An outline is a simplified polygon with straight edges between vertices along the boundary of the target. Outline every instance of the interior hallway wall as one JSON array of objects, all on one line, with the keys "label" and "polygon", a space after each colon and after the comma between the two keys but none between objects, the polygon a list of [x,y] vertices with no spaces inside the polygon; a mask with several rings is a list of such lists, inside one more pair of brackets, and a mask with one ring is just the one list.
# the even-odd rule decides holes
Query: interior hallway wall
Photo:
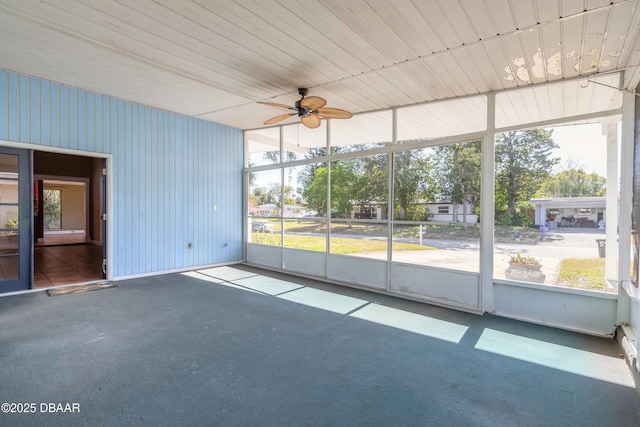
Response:
[{"label": "interior hallway wall", "polygon": [[[4,141],[23,143],[34,149],[73,150],[73,154],[111,154],[112,176],[112,215],[110,219],[113,232],[111,268],[113,278],[145,274],[243,260],[242,230],[242,205],[243,134],[241,130],[200,120],[6,71],[0,69],[0,144]],[[91,176],[91,164],[87,172]]]}]

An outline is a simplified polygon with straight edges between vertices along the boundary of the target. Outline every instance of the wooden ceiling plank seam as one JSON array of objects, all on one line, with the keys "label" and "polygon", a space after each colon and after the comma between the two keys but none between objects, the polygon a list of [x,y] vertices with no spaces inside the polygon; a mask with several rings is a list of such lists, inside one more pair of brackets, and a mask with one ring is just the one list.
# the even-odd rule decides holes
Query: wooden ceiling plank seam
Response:
[{"label": "wooden ceiling plank seam", "polygon": [[498,94],[496,97],[496,127],[499,128],[514,126],[523,122],[518,113],[519,109],[516,107],[516,103],[514,98],[518,96],[515,91]]},{"label": "wooden ceiling plank seam", "polygon": [[[234,2],[224,2],[224,11],[228,21],[228,15],[236,16],[238,21],[243,22],[250,27],[252,22],[258,21],[260,25],[254,25],[252,35],[262,40],[255,46],[266,55],[270,55],[269,51],[282,54],[278,60],[291,70],[300,70],[303,61],[300,57],[287,53],[299,51],[305,53],[304,57],[306,61],[313,62],[318,65],[318,69],[333,68],[342,72],[338,75],[334,72],[325,81],[315,81],[313,85],[318,85],[341,78],[351,76],[353,72],[359,72],[369,68],[363,63],[358,63],[355,55],[349,55],[345,49],[329,40],[323,35],[312,44],[305,44],[298,40],[307,28],[297,17],[284,8],[280,9],[276,13],[263,8],[263,3],[254,5],[259,10],[250,10],[245,7]],[[321,44],[320,38],[324,40],[322,45],[331,44],[323,52],[317,51],[316,46]],[[292,28],[293,24],[285,25],[286,19],[301,26]],[[273,75],[276,80],[283,80],[279,75]],[[228,8],[235,5],[233,12],[229,12]],[[287,28],[289,32],[285,32],[282,28]],[[327,56],[330,51],[333,57]],[[216,13],[223,13],[216,9]],[[265,31],[270,28],[270,33]],[[308,81],[306,86],[311,86]],[[351,69],[345,68],[351,65]],[[301,33],[296,33],[296,29]]]},{"label": "wooden ceiling plank seam", "polygon": [[[422,89],[424,96],[424,100],[429,100],[453,97],[453,94],[446,84],[439,79],[429,68],[426,63],[422,62],[420,63],[412,62],[398,68],[404,69],[407,75]],[[415,76],[420,76],[423,78],[413,77]],[[414,102],[421,102],[418,100]]]},{"label": "wooden ceiling plank seam", "polygon": [[583,53],[584,40],[582,35],[585,23],[585,16],[579,16],[579,17],[562,22],[561,29],[562,54],[563,64],[563,74],[564,78],[578,76],[581,72],[581,60]]},{"label": "wooden ceiling plank seam", "polygon": [[530,91],[530,86],[526,87],[518,90],[514,90],[513,93],[509,93],[510,100],[513,105],[513,110],[515,114],[517,120],[514,124],[518,125],[529,122],[531,117],[527,108],[527,102],[525,98],[526,93]]},{"label": "wooden ceiling plank seam", "polygon": [[442,65],[442,69],[447,73],[439,78],[444,81],[448,77],[453,77],[455,82],[463,89],[465,95],[474,93],[478,93],[478,89],[475,85],[470,75],[461,65],[454,51],[448,51],[432,58],[433,61],[437,61]]},{"label": "wooden ceiling plank seam", "polygon": [[[474,61],[478,59],[467,50],[456,50],[451,52],[452,57],[455,58],[456,63],[463,71],[466,74],[473,86],[473,90],[466,94],[477,94],[483,92],[483,88],[490,88],[484,75],[479,74],[480,65]],[[469,75],[470,71],[474,74]]]},{"label": "wooden ceiling plank seam", "polygon": [[408,1],[398,2],[390,2],[386,0],[365,0],[371,10],[374,10],[380,21],[384,21],[389,28],[402,42],[409,50],[409,54],[405,58],[412,58],[429,54],[435,50],[427,43],[434,34],[412,2]]},{"label": "wooden ceiling plank seam", "polygon": [[522,49],[529,74],[530,82],[534,84],[542,83],[547,81],[544,60],[542,53],[540,28],[535,29],[537,30],[522,32],[520,34],[520,38]]},{"label": "wooden ceiling plank seam", "polygon": [[536,11],[536,17],[538,23],[543,23],[551,21],[560,17],[560,1],[556,0],[537,0],[533,3]]},{"label": "wooden ceiling plank seam", "polygon": [[534,87],[533,94],[536,101],[537,110],[540,116],[543,120],[549,118],[553,118],[550,97],[548,96],[549,92],[549,85],[544,85],[539,87]]},{"label": "wooden ceiling plank seam", "polygon": [[365,40],[376,50],[382,54],[385,59],[385,65],[402,61],[415,56],[415,52],[380,16],[370,5],[363,0],[352,0],[348,2],[337,2],[332,4],[331,11],[347,26],[364,40]]},{"label": "wooden ceiling plank seam", "polygon": [[540,33],[540,44],[542,48],[542,55],[543,65],[545,72],[546,80],[549,81],[559,80],[563,78],[563,69],[562,64],[564,60],[562,53],[561,33],[562,27],[562,23],[559,21],[555,21],[542,27]]},{"label": "wooden ceiling plank seam", "polygon": [[[394,69],[390,68],[375,74],[381,79],[382,79],[388,83],[386,87],[392,86],[391,90],[387,90],[383,93],[390,99],[393,106],[402,105],[413,104],[419,101],[421,98],[416,97],[416,93],[419,89],[413,80],[403,72],[400,79],[394,77]],[[381,85],[380,87],[385,87]]]},{"label": "wooden ceiling plank seam", "polygon": [[[400,79],[393,79],[391,82],[403,92],[410,101],[406,104],[412,104],[423,101],[437,99],[437,96],[429,91],[425,84],[427,82],[422,82],[417,78],[413,76],[415,75],[407,70],[400,70],[396,74],[393,69],[389,69],[389,78],[393,78],[395,74]],[[426,74],[418,72],[418,76]],[[403,82],[399,85],[393,82]]]},{"label": "wooden ceiling plank seam", "polygon": [[483,40],[487,38],[496,36],[498,32],[495,27],[493,20],[488,10],[484,1],[478,2],[465,2],[461,3],[461,7],[464,14],[476,36],[476,40]]},{"label": "wooden ceiling plank seam", "polygon": [[494,50],[490,48],[493,40],[488,40],[481,44],[478,53],[482,52],[482,59],[485,63],[488,71],[487,80],[489,87],[487,91],[480,91],[480,93],[485,93],[489,91],[496,91],[504,89],[508,86],[513,87],[514,85],[508,83],[501,75],[502,70],[500,70],[500,66],[495,64],[492,60],[492,56],[489,52]]},{"label": "wooden ceiling plank seam", "polygon": [[514,73],[503,45],[502,40],[498,39],[492,39],[484,42],[484,49],[486,54],[503,86],[504,87],[515,87],[518,85],[514,77]]},{"label": "wooden ceiling plank seam", "polygon": [[[283,6],[287,13],[292,18],[282,21],[282,26],[286,28],[291,20],[302,23],[303,27],[288,36],[294,38],[309,33],[309,28],[314,28],[319,35],[331,42],[331,45],[325,44],[323,51],[330,52],[336,50],[345,52],[346,57],[352,56],[352,60],[356,60],[363,65],[357,67],[357,72],[351,72],[351,75],[384,66],[389,64],[389,58],[383,54],[380,50],[353,28],[340,13],[347,15],[342,4],[337,4],[339,12],[325,6],[321,8],[313,8],[318,4],[311,2],[298,2],[288,7]],[[269,23],[274,19],[279,23],[279,17],[269,16],[268,7],[264,6],[260,10],[260,14],[265,17],[269,17]],[[318,50],[318,41],[309,38],[310,45],[306,47],[311,50]],[[314,27],[315,26],[329,29],[323,31]],[[294,6],[305,8],[294,10]]]},{"label": "wooden ceiling plank seam", "polygon": [[[78,30],[82,31],[86,34],[91,33],[91,42],[95,43],[98,38],[111,39],[113,44],[107,46],[117,51],[128,51],[133,57],[140,57],[140,51],[155,52],[161,52],[163,57],[172,58],[179,55],[180,50],[168,50],[156,47],[172,43],[168,38],[161,38],[162,43],[158,43],[154,40],[144,41],[144,34],[152,34],[148,31],[139,31],[137,26],[131,24],[127,29],[127,34],[123,31],[118,31],[105,26],[100,23],[105,21],[96,19],[88,23],[89,28],[79,28],[71,29],[70,24],[64,23],[71,31]],[[83,21],[83,15],[77,11],[85,5],[77,4],[73,9],[73,13],[61,9],[57,9],[64,13],[72,14],[74,25],[80,25]],[[127,16],[132,13],[121,13],[117,16],[112,14],[107,14],[91,6],[86,6],[86,8],[103,13],[111,19],[124,23],[118,16]],[[201,68],[196,61],[191,61],[186,57],[182,56],[180,61],[190,61],[189,69],[196,68]],[[114,33],[123,38],[122,42],[117,42],[113,37]],[[154,61],[158,61],[157,57],[148,56],[143,60]],[[181,73],[186,74],[185,67],[175,67],[178,69],[182,68]],[[224,74],[223,68],[218,71]],[[100,30],[110,32],[105,34]],[[135,33],[138,37],[132,37]],[[202,79],[202,75],[196,78]],[[118,4],[113,2],[112,6]],[[137,46],[135,52],[133,48]],[[206,59],[206,57],[201,57],[201,59]],[[228,76],[230,71],[226,71]],[[212,62],[211,66],[216,65]]]},{"label": "wooden ceiling plank seam", "polygon": [[602,7],[608,6],[612,3],[611,0],[586,0],[586,2],[585,9],[589,10],[596,9]]},{"label": "wooden ceiling plank seam", "polygon": [[496,96],[495,113],[495,120],[494,125],[496,128],[500,128],[507,127],[514,122],[512,118],[513,114],[513,107],[508,107],[509,99],[506,97],[500,97]]},{"label": "wooden ceiling plank seam", "polygon": [[485,86],[475,93],[483,93],[500,90],[506,88],[496,69],[491,62],[486,50],[486,44],[481,44],[476,46],[468,47],[467,52],[468,56],[472,58],[474,63],[481,72],[484,78]]},{"label": "wooden ceiling plank seam", "polygon": [[427,21],[430,26],[435,32],[446,49],[459,45],[463,42],[450,25],[449,25],[442,9],[436,2],[430,1],[427,2],[415,0],[414,3],[416,7],[420,10],[422,15]]},{"label": "wooden ceiling plank seam", "polygon": [[550,86],[550,90],[548,90],[549,103],[550,107],[551,115],[554,118],[564,117],[563,104],[564,85],[558,85],[557,89]]},{"label": "wooden ceiling plank seam", "polygon": [[[205,11],[200,9],[200,13],[190,17],[176,10],[170,9],[172,14],[167,16],[147,15],[149,8],[142,7],[139,13],[173,31],[171,39],[167,38],[169,42],[177,44],[182,48],[191,52],[208,62],[215,63],[220,62],[220,58],[229,58],[228,62],[235,64],[233,70],[248,70],[254,74],[267,75],[279,73],[284,75],[293,74],[289,68],[285,66],[285,58],[291,58],[290,54],[285,54],[281,49],[271,49],[267,55],[265,46],[260,39],[253,37],[239,26],[235,26],[252,39],[243,44],[226,36],[224,32],[215,30],[221,21],[226,21],[221,17],[212,23],[211,29],[199,21],[204,18],[200,15]],[[182,35],[185,39],[181,42],[175,35]],[[253,48],[256,43],[261,44],[262,49]],[[318,67],[324,69],[333,64],[325,63],[323,67]],[[160,29],[153,34],[161,37]],[[344,69],[336,68],[338,70],[344,75]],[[257,66],[261,63],[265,63],[269,66]],[[218,15],[211,13],[206,18]],[[325,75],[324,80],[328,79],[330,75]],[[198,5],[195,3],[189,3],[186,5]],[[215,35],[215,41],[209,42]],[[133,6],[137,3],[126,3]],[[165,4],[157,3],[166,8]],[[270,84],[264,80],[265,85]]]},{"label": "wooden ceiling plank seam", "polygon": [[599,71],[604,72],[619,68],[622,53],[627,42],[628,30],[630,30],[630,25],[633,19],[633,4],[626,3],[610,9],[609,19],[606,27],[607,29],[603,41],[601,51],[602,51]]},{"label": "wooden ceiling plank seam", "polygon": [[543,120],[541,112],[539,108],[538,109],[538,104],[534,86],[530,86],[524,90],[522,94],[524,110],[526,113],[526,122],[538,122]]},{"label": "wooden ceiling plank seam", "polygon": [[437,55],[421,60],[420,63],[427,67],[438,81],[445,87],[447,88],[448,92],[452,94],[452,97],[465,95],[468,93],[463,89],[456,76],[447,72],[442,63],[438,58],[438,56],[442,57],[444,55]]},{"label": "wooden ceiling plank seam", "polygon": [[483,0],[488,11],[496,32],[496,34],[502,34],[514,31],[517,27],[510,0]]},{"label": "wooden ceiling plank seam", "polygon": [[380,102],[381,99],[386,99],[383,93],[378,91],[376,87],[371,85],[369,75],[366,76],[357,76],[353,79],[349,81],[348,86],[353,87],[354,92],[357,92],[362,106],[358,111],[352,111],[353,113],[380,109],[387,107],[388,103]]},{"label": "wooden ceiling plank seam", "polygon": [[[514,20],[516,24],[516,28],[521,29],[528,28],[534,26],[538,23],[536,9],[534,5],[534,0],[510,0],[511,8],[514,13]],[[516,1],[517,5],[513,3]]]},{"label": "wooden ceiling plank seam", "polygon": [[[266,75],[275,75],[294,76],[293,67],[286,65],[295,63],[295,58],[283,48],[266,42],[264,38],[258,37],[226,18],[196,3],[190,3],[196,5],[202,9],[198,11],[193,11],[189,17],[183,12],[171,9],[186,20],[194,22],[196,26],[219,37],[214,44],[221,45],[221,40],[229,42],[228,49],[237,53],[232,56],[238,59],[231,62],[238,64],[249,64],[249,69],[258,68],[258,73]],[[323,57],[315,58],[318,65],[317,70],[323,70],[321,82],[344,76],[349,73],[343,67],[336,65],[336,61],[331,61]],[[252,64],[265,61],[270,65],[261,69]],[[167,8],[175,7],[175,2],[164,2],[157,0]],[[209,20],[213,17],[218,17],[213,28],[209,28],[207,24],[211,25]],[[170,17],[162,21],[165,25],[170,25],[174,19]],[[296,44],[295,40],[286,36],[287,41],[291,44]],[[235,39],[229,38],[225,33],[232,33],[236,35]],[[194,39],[198,39],[198,35],[189,33],[188,36]],[[242,38],[238,38],[237,30],[241,30]],[[244,52],[248,57],[241,56],[239,52]],[[272,25],[265,22],[268,27]],[[218,27],[223,28],[218,31]]]},{"label": "wooden ceiling plank seam", "polygon": [[585,0],[561,0],[560,14],[564,17],[569,16],[583,12],[586,8]]},{"label": "wooden ceiling plank seam", "polygon": [[609,66],[611,60],[605,60],[605,48],[607,40],[610,34],[607,29],[611,27],[610,26],[614,12],[614,8],[608,8],[606,18],[606,22],[602,34],[602,36],[599,48],[599,55],[597,69],[598,72],[603,72],[608,70],[612,67]]},{"label": "wooden ceiling plank seam", "polygon": [[447,25],[451,28],[461,42],[460,44],[466,44],[478,41],[480,38],[474,29],[472,24],[467,17],[459,0],[437,0],[436,3],[440,9]]},{"label": "wooden ceiling plank seam", "polygon": [[[462,80],[468,81],[470,85],[466,95],[481,92],[480,87],[476,83],[476,79],[471,77],[469,70],[473,70],[474,68],[473,63],[469,59],[468,55],[460,50],[456,50],[448,51],[446,56],[450,56],[452,60],[447,62],[446,64],[449,70],[455,69],[455,75],[465,76],[460,80],[456,80],[459,82]],[[468,68],[462,66],[462,62],[466,62]]]},{"label": "wooden ceiling plank seam", "polygon": [[513,79],[515,86],[522,86],[530,84],[529,76],[528,78],[529,69],[524,57],[524,53],[522,49],[522,43],[520,39],[520,35],[516,33],[506,36],[500,38],[500,43],[506,59],[509,68],[505,68],[504,70],[507,74],[504,79]]},{"label": "wooden ceiling plank seam", "polygon": [[[51,39],[59,45],[59,50],[55,51],[48,49],[42,49],[37,56],[32,53],[28,54],[33,58],[43,58],[50,62],[52,67],[60,61],[55,61],[62,55],[72,55],[79,50],[86,47],[84,40],[73,38],[69,38],[69,36],[62,33],[48,34],[47,39]],[[76,64],[82,64],[94,70],[90,74],[94,78],[103,74],[108,77],[110,72],[107,66],[108,59],[105,59],[104,55],[96,54],[83,63],[83,59],[78,59]],[[28,31],[20,33],[13,33],[15,37],[19,37],[24,40],[32,38],[35,43],[42,42],[42,34],[38,35],[34,35]],[[4,45],[5,52],[11,52],[11,45]],[[128,61],[134,61],[137,66],[144,64],[128,57]],[[18,45],[15,49],[16,54],[20,54],[23,52]],[[135,67],[130,64],[126,68],[130,70]],[[130,78],[136,78],[137,74],[132,73]]]},{"label": "wooden ceiling plank seam", "polygon": [[[387,84],[395,87],[394,93],[398,100],[394,101],[392,105],[412,104],[419,101],[421,98],[417,97],[420,90],[421,89],[415,80],[405,72],[397,67],[386,68],[377,73],[377,76],[387,82]],[[402,84],[396,84],[396,82],[400,82]],[[403,99],[403,101],[398,101],[399,99]]]},{"label": "wooden ceiling plank seam", "polygon": [[[187,78],[200,81],[200,82],[214,86],[217,84],[210,80],[206,80],[199,77],[175,66],[158,61],[158,58],[152,58],[148,56],[144,57],[124,45],[115,45],[98,40],[97,38],[85,32],[79,33],[80,29],[70,27],[60,21],[58,27],[50,27],[52,31],[63,33],[70,37],[77,37],[97,47],[109,50],[117,54],[122,55],[141,62],[145,62],[150,65],[165,69],[165,70]],[[220,74],[230,76],[234,76],[231,70],[225,73],[219,70]],[[151,50],[155,50],[154,45],[144,44]],[[128,37],[129,43],[134,43],[137,41]],[[65,30],[61,29],[59,25],[65,25]],[[34,15],[30,14],[32,18],[37,19]],[[166,58],[171,58],[171,55],[167,55]],[[222,90],[222,85],[218,87]],[[55,47],[60,48],[59,44]]]},{"label": "wooden ceiling plank seam", "polygon": [[632,14],[631,20],[625,32],[625,38],[619,59],[620,68],[625,68],[630,64],[638,64],[638,61],[630,61],[635,47],[637,52],[637,47],[640,43],[640,1],[637,1],[633,6],[631,14]]},{"label": "wooden ceiling plank seam", "polygon": [[[423,56],[446,49],[445,45],[422,13],[422,10],[417,7],[414,0],[411,0],[406,3],[401,3],[406,7],[398,8],[398,13],[402,14],[412,29],[420,37],[423,48],[419,51],[418,55]],[[409,5],[411,6],[409,11]]]},{"label": "wooden ceiling plank seam", "polygon": [[602,39],[604,39],[606,31],[606,26],[610,9],[606,8],[595,11],[586,16],[585,31],[582,33],[585,34],[583,54],[581,68],[582,74],[591,74],[598,71],[601,60]]}]

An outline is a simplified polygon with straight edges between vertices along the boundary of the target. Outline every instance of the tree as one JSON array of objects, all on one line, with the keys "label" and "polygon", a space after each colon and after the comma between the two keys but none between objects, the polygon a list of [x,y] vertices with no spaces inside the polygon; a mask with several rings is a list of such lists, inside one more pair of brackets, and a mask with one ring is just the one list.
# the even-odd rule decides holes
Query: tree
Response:
[{"label": "tree", "polygon": [[475,206],[479,203],[480,197],[481,161],[480,142],[476,142],[453,144],[435,147],[433,155],[430,159],[434,189],[439,201],[450,200],[453,204],[453,221],[457,222],[458,205],[463,204],[463,221],[466,225],[467,206],[470,204]]},{"label": "tree", "polygon": [[313,174],[308,176],[303,186],[302,193],[308,208],[316,211],[318,216],[322,216],[326,214],[327,210],[327,181],[328,171],[327,166],[323,166],[319,167],[314,167]]},{"label": "tree", "polygon": [[351,197],[352,201],[362,208],[372,207],[374,204],[382,208],[386,212],[388,196],[388,186],[389,154],[380,154],[378,155],[357,158],[349,161],[354,178]]},{"label": "tree", "polygon": [[559,146],[552,140],[552,132],[544,129],[530,129],[504,133],[497,136],[495,149],[496,167],[495,192],[496,212],[505,211],[508,216],[515,216],[518,202],[528,201],[536,192],[544,181],[548,178],[553,167],[559,162],[558,158],[551,157],[551,151]]},{"label": "tree", "polygon": [[429,198],[429,189],[434,188],[431,184],[430,170],[431,166],[427,161],[425,154],[425,150],[412,150],[408,151],[394,153],[394,208],[398,210],[397,219],[403,220],[407,219],[412,220],[425,219],[423,215],[416,216],[412,215],[412,209],[422,197],[424,200]]},{"label": "tree", "polygon": [[595,173],[587,174],[583,169],[570,169],[558,173],[546,179],[542,184],[540,189],[537,194],[542,197],[596,197],[605,196],[606,178]]},{"label": "tree", "polygon": [[[331,209],[336,211],[342,217],[349,217],[353,206],[353,201],[355,189],[359,184],[359,178],[355,171],[354,165],[354,161],[339,161],[331,163]],[[311,183],[303,188],[302,193],[307,203],[307,207],[318,212],[319,217],[325,215],[327,211],[327,196],[328,166],[316,167]]]},{"label": "tree", "polygon": [[43,201],[44,229],[61,229],[61,190],[55,190],[45,189],[43,192]]}]

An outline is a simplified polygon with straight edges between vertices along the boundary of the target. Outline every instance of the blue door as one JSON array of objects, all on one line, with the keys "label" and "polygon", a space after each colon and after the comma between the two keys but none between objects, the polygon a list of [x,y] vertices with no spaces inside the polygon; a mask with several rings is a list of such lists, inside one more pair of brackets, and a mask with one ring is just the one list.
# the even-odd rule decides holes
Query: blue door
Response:
[{"label": "blue door", "polygon": [[31,167],[31,151],[19,149],[0,147],[0,293],[29,289],[31,285],[32,245],[32,215],[33,211]]}]

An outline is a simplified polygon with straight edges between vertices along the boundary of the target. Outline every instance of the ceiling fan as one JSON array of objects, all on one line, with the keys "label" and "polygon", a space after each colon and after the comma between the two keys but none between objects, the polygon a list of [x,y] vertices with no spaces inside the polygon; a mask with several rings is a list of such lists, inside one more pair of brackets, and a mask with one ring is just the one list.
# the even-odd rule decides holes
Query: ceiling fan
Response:
[{"label": "ceiling fan", "polygon": [[308,88],[299,88],[298,93],[302,98],[296,102],[294,107],[283,104],[268,102],[257,102],[261,104],[284,108],[295,112],[283,114],[274,117],[264,122],[265,125],[273,124],[296,115],[299,117],[302,124],[309,128],[316,128],[320,126],[320,118],[324,118],[347,119],[353,117],[352,113],[342,109],[334,108],[325,108],[327,101],[321,97],[313,96],[306,97],[308,93]]}]

